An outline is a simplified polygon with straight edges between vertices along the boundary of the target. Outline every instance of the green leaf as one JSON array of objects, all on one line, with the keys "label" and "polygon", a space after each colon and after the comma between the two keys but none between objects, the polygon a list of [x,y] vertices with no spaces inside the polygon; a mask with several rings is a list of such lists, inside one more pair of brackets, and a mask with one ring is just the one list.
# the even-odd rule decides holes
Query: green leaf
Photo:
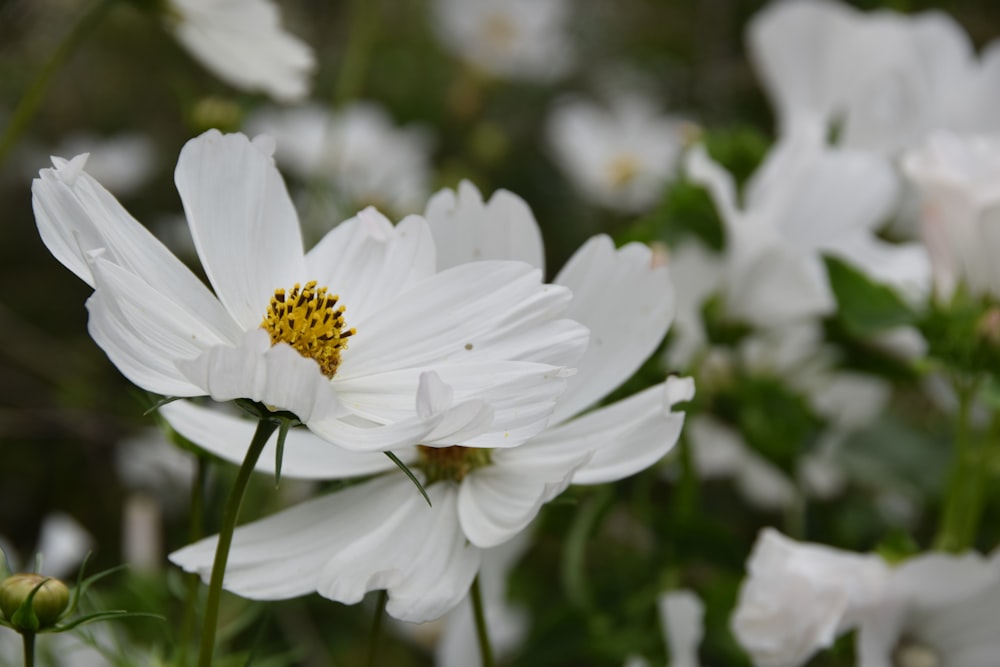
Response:
[{"label": "green leaf", "polygon": [[386,451],[385,453],[387,457],[395,463],[413,483],[417,488],[429,506],[432,507],[431,501],[423,485],[410,469],[391,451]]},{"label": "green leaf", "polygon": [[912,324],[916,321],[917,315],[894,290],[885,285],[871,281],[867,276],[847,263],[835,257],[826,256],[824,259],[828,273],[831,287],[838,305],[837,318],[841,321],[848,332],[860,337],[864,337],[898,326]]}]

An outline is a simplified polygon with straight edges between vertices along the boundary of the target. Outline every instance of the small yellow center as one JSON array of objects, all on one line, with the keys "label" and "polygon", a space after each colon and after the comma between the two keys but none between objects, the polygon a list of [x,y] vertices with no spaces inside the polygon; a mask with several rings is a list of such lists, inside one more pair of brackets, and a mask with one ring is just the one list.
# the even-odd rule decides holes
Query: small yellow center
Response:
[{"label": "small yellow center", "polygon": [[346,329],[343,316],[345,309],[344,305],[337,306],[339,295],[329,295],[326,287],[317,288],[317,281],[310,281],[303,287],[296,283],[291,291],[286,294],[286,289],[277,289],[271,299],[260,327],[269,332],[272,345],[282,342],[289,344],[303,356],[314,360],[318,363],[323,374],[330,378],[334,376],[341,360],[341,352],[347,348],[347,339],[356,333],[356,329]]},{"label": "small yellow center", "polygon": [[623,187],[632,181],[638,174],[640,170],[640,164],[633,156],[626,154],[622,154],[615,157],[607,166],[607,172],[611,183],[613,187]]},{"label": "small yellow center", "polygon": [[459,482],[472,471],[489,464],[491,460],[491,450],[486,448],[476,448],[460,446],[440,447],[432,447],[419,445],[420,467],[426,472],[428,485],[438,481],[447,480]]}]

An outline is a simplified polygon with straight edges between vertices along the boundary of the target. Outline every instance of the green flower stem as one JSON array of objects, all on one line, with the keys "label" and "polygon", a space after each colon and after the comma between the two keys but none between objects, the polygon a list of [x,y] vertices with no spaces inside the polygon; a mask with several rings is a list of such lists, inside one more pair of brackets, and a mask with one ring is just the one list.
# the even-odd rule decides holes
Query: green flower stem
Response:
[{"label": "green flower stem", "polygon": [[947,551],[960,552],[970,548],[975,540],[982,513],[984,478],[985,470],[970,422],[971,405],[978,386],[977,382],[967,383],[957,379],[955,384],[958,401],[955,441],[952,466],[938,533],[935,542],[936,548]]},{"label": "green flower stem", "polygon": [[376,601],[376,606],[375,615],[369,639],[368,655],[366,663],[368,667],[375,667],[377,650],[381,634],[381,630],[388,594],[384,589],[379,591]]},{"label": "green flower stem", "polygon": [[[195,542],[202,538],[204,533],[204,497],[209,465],[207,458],[199,454],[196,458],[196,471],[191,490],[190,507],[190,515],[188,539],[189,543]],[[176,648],[180,655],[179,667],[185,667],[188,663],[188,650],[192,634],[194,632],[199,585],[199,576],[193,573],[188,575],[185,587],[185,605],[181,628],[180,639]]]},{"label": "green flower stem", "polygon": [[334,93],[334,103],[339,106],[345,104],[358,97],[363,87],[367,63],[378,25],[377,3],[367,0],[354,0],[351,7],[351,22],[346,46],[343,55]]},{"label": "green flower stem", "polygon": [[678,519],[697,518],[700,501],[699,477],[694,465],[692,447],[690,441],[682,432],[678,444],[680,468],[680,475],[676,488],[676,498],[674,504],[674,510]]},{"label": "green flower stem", "polygon": [[49,60],[45,63],[36,78],[21,98],[0,138],[0,164],[2,164],[34,116],[54,75],[68,59],[84,39],[101,21],[115,0],[99,0],[90,10],[84,13],[56,48]]},{"label": "green flower stem", "polygon": [[211,667],[212,664],[223,578],[237,520],[249,481],[258,460],[269,438],[280,424],[276,420],[260,419],[257,427],[226,504],[216,550],[206,603],[199,657],[199,667]]},{"label": "green flower stem", "polygon": [[34,667],[35,661],[35,632],[22,632],[24,660],[24,667]]},{"label": "green flower stem", "polygon": [[493,654],[488,633],[480,587],[478,575],[473,581],[471,587],[471,597],[478,641],[480,649],[482,663],[483,667],[494,667],[494,663]]}]

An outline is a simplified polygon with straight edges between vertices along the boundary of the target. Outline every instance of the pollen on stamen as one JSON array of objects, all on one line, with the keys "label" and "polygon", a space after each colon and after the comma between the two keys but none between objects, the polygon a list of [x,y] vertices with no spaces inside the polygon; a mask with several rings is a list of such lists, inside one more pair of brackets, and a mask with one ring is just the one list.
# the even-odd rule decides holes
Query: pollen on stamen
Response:
[{"label": "pollen on stamen", "polygon": [[318,363],[323,374],[332,379],[341,361],[341,352],[347,348],[348,338],[357,333],[354,328],[346,328],[344,318],[345,306],[338,305],[339,295],[330,295],[326,287],[317,287],[316,281],[311,281],[302,286],[297,282],[289,293],[283,288],[277,289],[271,299],[260,327],[269,332],[272,345],[282,342],[289,344],[303,356],[314,359]]}]

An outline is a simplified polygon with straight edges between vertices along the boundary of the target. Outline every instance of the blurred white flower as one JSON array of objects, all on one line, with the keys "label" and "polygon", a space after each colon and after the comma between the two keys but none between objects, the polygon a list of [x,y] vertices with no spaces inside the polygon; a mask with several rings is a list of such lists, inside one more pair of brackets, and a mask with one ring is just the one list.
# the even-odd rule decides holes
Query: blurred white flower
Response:
[{"label": "blurred white flower", "polygon": [[667,183],[674,178],[677,160],[690,127],[689,123],[664,116],[648,101],[636,95],[618,96],[607,110],[593,103],[580,100],[566,102],[557,107],[550,115],[547,126],[548,138],[558,164],[582,196],[599,205],[629,213],[637,213],[648,209],[659,200]]},{"label": "blurred white flower", "polygon": [[874,234],[893,209],[898,191],[898,181],[889,163],[878,157],[853,151],[827,149],[800,135],[777,145],[746,185],[740,206],[732,177],[698,145],[687,153],[686,170],[691,180],[707,188],[722,219],[726,235],[725,262],[722,292],[724,311],[735,320],[765,328],[781,327],[800,320],[829,314],[836,307],[822,258],[825,254],[843,259],[878,281],[892,285],[914,300],[925,294],[930,271],[925,251],[917,244],[889,244]]},{"label": "blurred white flower", "polygon": [[856,642],[858,667],[922,667],[926,665],[977,667],[992,667],[1000,654],[1000,634],[996,630],[996,620],[1000,614],[1000,568],[997,563],[973,553],[962,555],[928,553],[913,558],[894,568],[884,587],[882,597],[862,615]]},{"label": "blurred white flower", "polygon": [[86,156],[54,161],[56,168],[43,170],[33,186],[35,217],[43,241],[60,261],[96,290],[88,302],[90,333],[124,375],[142,388],[168,397],[210,396],[220,402],[243,398],[292,413],[322,438],[350,449],[382,451],[418,442],[436,447],[466,440],[488,428],[509,429],[515,434],[493,446],[513,445],[544,428],[555,397],[565,386],[563,362],[573,362],[586,343],[586,330],[574,322],[558,319],[572,297],[567,289],[541,284],[539,270],[518,262],[477,263],[436,272],[433,236],[426,221],[413,215],[395,226],[372,208],[331,230],[308,254],[303,251],[298,218],[272,159],[268,137],[224,136],[213,130],[185,144],[174,174],[194,240],[215,295],[83,170]]},{"label": "blurred white flower", "polygon": [[474,66],[497,77],[541,82],[550,81],[565,74],[572,65],[574,49],[566,31],[572,3],[568,0],[435,0],[432,5],[433,27],[445,47]]},{"label": "blurred white flower", "polygon": [[988,295],[1000,299],[1000,265],[996,260],[1000,247],[1000,135],[965,137],[944,133],[932,135],[921,147],[904,154],[902,168],[918,188],[921,199],[921,232],[932,262],[936,295],[948,301],[960,282],[974,296]]},{"label": "blurred white flower", "polygon": [[838,636],[856,625],[864,613],[880,601],[890,570],[879,556],[856,554],[816,544],[794,542],[769,527],[761,531],[747,563],[747,577],[743,582],[731,621],[731,628],[737,640],[758,667],[796,667],[803,664],[818,650],[830,646]]},{"label": "blurred white flower", "polygon": [[308,95],[310,86],[309,78],[315,65],[312,49],[301,40],[281,28],[278,7],[270,0],[169,0],[164,16],[166,24],[176,37],[205,67],[230,84],[244,90],[265,93],[277,100],[287,102],[302,99]]},{"label": "blurred white flower", "polygon": [[330,225],[330,216],[371,205],[399,216],[419,212],[430,193],[431,169],[431,135],[426,128],[415,126],[397,127],[383,108],[372,102],[356,102],[335,112],[316,105],[285,110],[271,109],[260,111],[247,120],[247,127],[253,133],[265,133],[275,137],[277,145],[275,157],[280,165],[294,175],[317,186],[329,185],[339,203],[335,211],[324,211],[324,225]]},{"label": "blurred white flower", "polygon": [[919,142],[932,130],[947,129],[963,132],[1000,132],[1000,42],[989,45],[978,60],[969,37],[954,19],[938,10],[908,16],[889,11],[862,12],[843,3],[829,0],[800,0],[773,3],[753,17],[747,32],[748,50],[763,84],[774,105],[782,136],[803,132],[822,141],[838,123],[837,143],[888,154]]},{"label": "blurred white flower", "polygon": [[69,515],[62,512],[54,512],[45,516],[40,527],[36,550],[31,555],[23,556],[15,552],[7,540],[0,534],[0,548],[12,572],[24,572],[33,571],[35,554],[41,554],[41,568],[40,573],[57,578],[67,578],[76,574],[76,569],[94,546],[94,539],[82,525]]},{"label": "blurred white flower", "polygon": [[[704,635],[704,604],[697,594],[690,590],[679,589],[663,593],[658,597],[657,602],[662,634],[666,641],[668,652],[667,667],[699,667],[698,650]],[[648,667],[649,663],[644,659],[633,655],[627,661],[624,667]]]},{"label": "blurred white flower", "polygon": [[[616,403],[579,415],[631,376],[664,337],[672,315],[672,290],[665,269],[651,267],[651,250],[635,243],[616,250],[608,237],[594,237],[573,256],[554,281],[574,291],[568,315],[592,326],[591,344],[557,404],[548,429],[515,447],[495,448],[519,432],[470,438],[455,448],[404,448],[396,451],[425,481],[433,506],[429,508],[401,474],[382,477],[309,502],[236,530],[225,588],[250,598],[281,599],[313,592],[346,603],[357,603],[369,589],[389,590],[388,614],[402,620],[421,622],[439,617],[460,603],[480,567],[484,549],[504,544],[526,528],[542,506],[572,483],[595,484],[627,477],[659,460],[676,442],[684,418],[672,406],[693,396],[692,380],[673,378]],[[539,243],[540,235],[525,232],[534,223],[524,219],[506,221],[496,210],[531,214],[525,205],[511,205],[515,195],[502,192],[486,203],[473,185],[464,182],[457,192],[441,191],[428,205],[427,216],[435,235],[444,235],[437,267],[475,266],[487,239],[497,239],[496,222],[507,222],[516,242],[501,242],[494,248],[514,248],[513,257],[543,257]],[[234,460],[251,424],[186,405],[171,404],[162,411],[178,432],[224,458]],[[285,475],[315,478],[341,477],[386,470],[393,464],[320,444],[313,446],[289,446],[285,454]],[[210,572],[215,537],[174,552],[171,559],[186,569],[206,575]],[[449,234],[458,225],[468,230],[457,240]],[[521,327],[538,318],[526,311]],[[259,470],[271,467],[265,453]]]},{"label": "blurred white flower", "polygon": [[37,173],[38,165],[48,163],[48,155],[76,155],[87,153],[87,171],[98,181],[121,196],[128,196],[139,190],[150,180],[158,166],[156,149],[150,137],[137,133],[123,133],[107,136],[100,136],[88,133],[74,133],[63,138],[54,149],[44,150],[39,147],[28,148],[29,156],[21,161],[31,165],[30,177]]}]

